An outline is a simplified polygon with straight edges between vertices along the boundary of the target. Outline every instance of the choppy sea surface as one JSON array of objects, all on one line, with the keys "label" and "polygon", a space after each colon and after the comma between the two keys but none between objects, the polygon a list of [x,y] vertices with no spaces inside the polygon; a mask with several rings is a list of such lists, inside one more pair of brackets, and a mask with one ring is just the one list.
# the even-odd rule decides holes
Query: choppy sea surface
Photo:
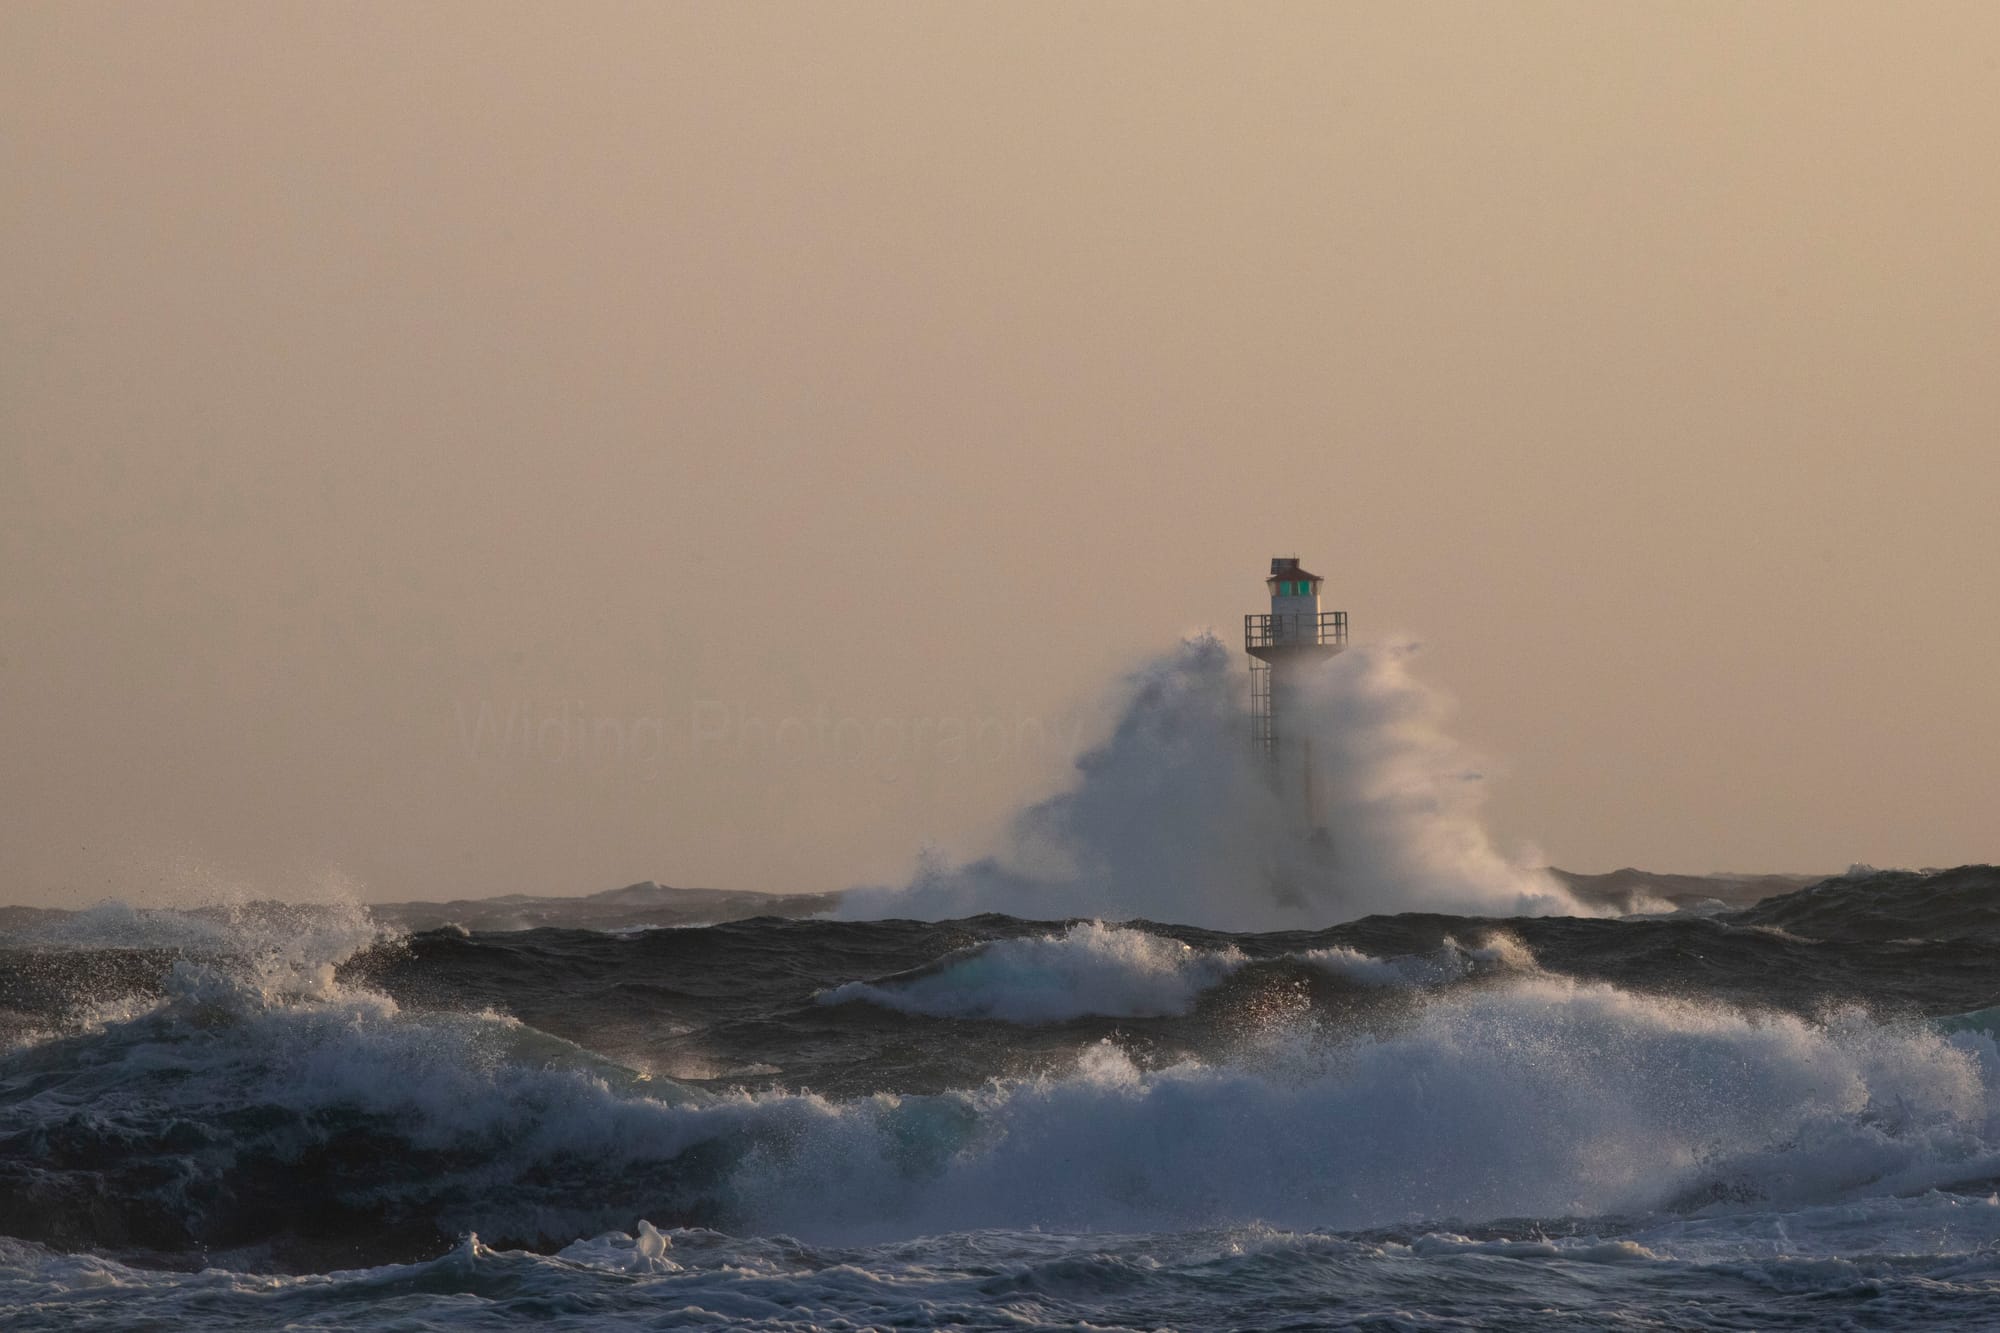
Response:
[{"label": "choppy sea surface", "polygon": [[1615,919],[1374,916],[1322,931],[1238,935],[1159,924],[978,917],[946,922],[749,919],[711,926],[397,930],[360,908],[263,904],[204,914],[119,908],[13,922],[0,936],[0,1321],[10,1330],[87,1328],[1258,1328],[2000,1328],[2000,871],[1843,876],[1747,906]]}]

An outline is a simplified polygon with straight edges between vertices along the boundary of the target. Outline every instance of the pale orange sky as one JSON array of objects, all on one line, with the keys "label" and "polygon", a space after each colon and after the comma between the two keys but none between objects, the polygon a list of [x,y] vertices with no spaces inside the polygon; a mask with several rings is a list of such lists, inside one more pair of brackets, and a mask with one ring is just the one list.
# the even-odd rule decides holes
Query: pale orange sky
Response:
[{"label": "pale orange sky", "polygon": [[2000,859],[1996,491],[2000,491],[2000,19],[1990,5],[48,5],[12,2],[0,19],[0,901],[69,903],[161,893],[204,873],[282,893],[335,875],[377,898],[594,890],[641,878],[730,888],[815,889],[905,876],[918,847],[981,851],[1020,802],[1058,787],[1122,672],[1202,625],[1234,639],[1273,552],[1301,553],[1364,637],[1409,631],[1430,645],[1420,671],[1459,697],[1458,731],[1495,763],[1494,832],[1570,868],[1814,870]]}]

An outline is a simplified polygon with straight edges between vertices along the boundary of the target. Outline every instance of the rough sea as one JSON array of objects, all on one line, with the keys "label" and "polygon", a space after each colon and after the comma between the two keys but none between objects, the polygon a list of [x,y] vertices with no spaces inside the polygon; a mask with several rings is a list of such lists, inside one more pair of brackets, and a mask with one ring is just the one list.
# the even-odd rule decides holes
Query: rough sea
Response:
[{"label": "rough sea", "polygon": [[360,907],[259,905],[195,912],[116,907],[11,918],[0,943],[0,1323],[8,1329],[834,1328],[1913,1329],[2000,1328],[2000,872],[1852,874],[1742,905],[1716,901],[1614,918],[1378,914],[1311,932],[1226,933],[1167,924],[981,916],[938,922],[758,918],[676,928],[578,911],[579,924],[402,926]]}]

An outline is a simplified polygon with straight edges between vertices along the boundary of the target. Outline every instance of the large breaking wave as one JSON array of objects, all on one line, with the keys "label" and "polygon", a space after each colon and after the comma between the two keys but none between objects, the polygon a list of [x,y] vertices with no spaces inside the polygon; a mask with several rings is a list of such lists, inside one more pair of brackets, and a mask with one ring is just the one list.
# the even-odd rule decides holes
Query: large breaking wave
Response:
[{"label": "large breaking wave", "polygon": [[[1199,1057],[1091,1038],[1051,1068],[923,1094],[716,1090],[640,1074],[495,1012],[414,1010],[364,986],[182,957],[167,972],[158,1003],[0,1057],[0,1232],[47,1243],[159,1254],[253,1249],[295,1263],[422,1252],[462,1232],[543,1248],[647,1217],[656,1223],[853,1241],[978,1228],[1145,1230],[1224,1225],[1360,1228],[1424,1222],[1822,1204],[2000,1175],[2000,1063],[1986,1031],[1879,1019],[1853,1007],[1811,1016],[1654,994],[1544,971],[1503,935],[1496,942],[1397,959],[1344,948],[1281,952],[1257,966],[1306,966],[1394,996],[1368,1013],[1316,1004],[1278,974],[1238,995],[1231,1040]],[[846,996],[919,1015],[1050,1023],[1081,1013],[1180,1013],[1251,966],[1230,944],[1202,949],[1139,932],[1086,926],[943,956],[927,974],[862,983]]]}]

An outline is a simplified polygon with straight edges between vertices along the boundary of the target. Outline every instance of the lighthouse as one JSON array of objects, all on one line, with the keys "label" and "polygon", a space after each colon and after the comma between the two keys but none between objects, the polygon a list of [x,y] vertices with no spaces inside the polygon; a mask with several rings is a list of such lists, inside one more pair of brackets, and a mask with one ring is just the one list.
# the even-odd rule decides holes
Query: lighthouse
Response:
[{"label": "lighthouse", "polygon": [[1245,615],[1245,648],[1251,659],[1252,744],[1256,752],[1269,763],[1274,782],[1288,813],[1305,836],[1323,840],[1326,832],[1315,795],[1311,738],[1304,724],[1301,693],[1308,673],[1314,665],[1342,651],[1347,645],[1347,613],[1321,610],[1321,577],[1302,568],[1298,557],[1273,557],[1267,582],[1270,611]]}]

